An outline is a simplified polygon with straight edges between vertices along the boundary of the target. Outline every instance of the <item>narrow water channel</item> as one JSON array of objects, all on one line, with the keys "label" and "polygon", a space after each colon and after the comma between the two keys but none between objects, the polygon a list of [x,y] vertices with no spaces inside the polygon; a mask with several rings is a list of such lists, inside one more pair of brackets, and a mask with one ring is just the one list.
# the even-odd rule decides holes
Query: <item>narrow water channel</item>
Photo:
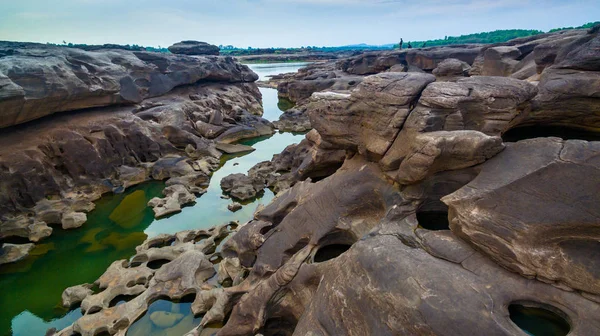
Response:
[{"label": "narrow water channel", "polygon": [[[232,173],[244,173],[256,163],[270,159],[289,145],[301,141],[304,135],[285,133],[277,133],[272,136],[248,140],[241,143],[253,146],[257,150],[244,156],[224,156],[221,168],[213,174],[207,193],[198,198],[195,205],[183,209],[181,213],[162,220],[155,220],[152,210],[145,206],[149,199],[160,195],[165,185],[161,182],[149,182],[129,189],[123,194],[105,196],[96,203],[96,209],[88,215],[88,221],[81,229],[66,231],[56,228],[52,236],[38,245],[29,257],[17,263],[1,266],[0,271],[0,335],[26,336],[44,335],[49,328],[63,329],[81,316],[79,308],[69,311],[61,307],[61,294],[64,289],[71,286],[95,281],[113,261],[128,258],[135,253],[135,247],[149,237],[162,233],[172,233],[188,229],[202,229],[232,221],[245,222],[249,220],[259,204],[268,204],[275,195],[269,190],[255,200],[244,205],[243,209],[235,213],[228,211],[227,206],[232,200],[221,199],[220,179]],[[264,80],[266,76],[296,71],[307,63],[251,64],[252,69]],[[272,121],[277,119],[280,113],[276,89],[261,88],[265,118]]]}]

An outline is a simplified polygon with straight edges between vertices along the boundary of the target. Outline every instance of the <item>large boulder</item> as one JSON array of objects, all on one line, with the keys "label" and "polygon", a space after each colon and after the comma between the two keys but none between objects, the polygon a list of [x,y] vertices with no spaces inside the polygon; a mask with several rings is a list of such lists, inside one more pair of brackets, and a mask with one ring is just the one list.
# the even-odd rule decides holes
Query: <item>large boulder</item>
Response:
[{"label": "large boulder", "polygon": [[532,111],[519,119],[520,124],[532,124],[559,125],[568,127],[589,129],[595,131],[600,127],[600,111],[598,107],[600,96],[600,56],[597,51],[600,46],[600,33],[596,28],[586,34],[566,44],[558,51],[553,65],[543,71],[538,87],[540,92],[534,101],[535,105]]},{"label": "large boulder", "polygon": [[349,94],[342,94],[325,92],[315,94],[309,107],[310,120],[313,127],[317,129],[322,139],[321,147],[333,149],[351,149],[367,155],[383,156],[396,137],[406,118],[415,104],[421,92],[427,85],[435,80],[434,76],[427,74],[389,72],[366,77],[360,85]]},{"label": "large boulder", "polygon": [[482,162],[501,151],[503,147],[499,137],[509,126],[511,121],[523,111],[530,108],[530,101],[537,92],[535,86],[527,82],[503,77],[471,77],[458,80],[456,83],[448,82],[438,82],[429,84],[423,92],[415,109],[411,112],[398,135],[380,163],[385,170],[394,171],[391,176],[402,183],[413,183],[434,171],[438,171],[436,162],[443,163],[444,169],[453,169],[464,168],[466,162],[470,165]]},{"label": "large boulder", "polygon": [[183,41],[176,43],[168,48],[169,51],[174,54],[191,55],[219,55],[220,52],[219,47],[209,44],[205,42],[193,41],[189,40],[187,41]]}]

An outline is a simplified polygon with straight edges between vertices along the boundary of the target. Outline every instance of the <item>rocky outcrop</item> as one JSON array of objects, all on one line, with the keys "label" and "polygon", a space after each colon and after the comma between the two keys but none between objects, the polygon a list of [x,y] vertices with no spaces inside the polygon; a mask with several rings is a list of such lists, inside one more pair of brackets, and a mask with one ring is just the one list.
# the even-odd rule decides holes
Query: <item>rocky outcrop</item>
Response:
[{"label": "rocky outcrop", "polygon": [[[124,188],[152,179],[166,180],[167,186],[179,185],[192,194],[202,194],[212,170],[217,168],[209,162],[221,156],[214,139],[224,143],[258,135],[273,134],[274,127],[262,118],[261,95],[253,81],[258,77],[248,68],[227,57],[197,57],[119,50],[84,51],[79,49],[30,44],[2,42],[0,46],[0,82],[0,106],[6,126],[58,112],[77,110],[3,129],[0,138],[0,239],[17,236],[37,241],[49,235],[52,230],[47,224],[56,224],[70,229],[85,223],[85,213],[93,209],[93,202],[106,192],[122,192]],[[204,125],[216,129],[216,134],[206,134]],[[15,96],[17,85],[25,94]],[[8,116],[18,110],[18,119]],[[27,77],[41,74],[37,80]]]},{"label": "rocky outcrop", "polygon": [[189,40],[187,41],[183,41],[176,43],[168,48],[169,51],[174,54],[191,55],[219,55],[220,52],[219,47],[209,44],[205,42],[193,41]]},{"label": "rocky outcrop", "polygon": [[[225,225],[205,230],[182,231],[174,235],[165,235],[148,240],[137,248],[137,253],[130,261],[124,260],[115,261],[95,283],[100,288],[101,292],[92,292],[89,285],[76,286],[66,289],[63,295],[63,304],[70,305],[81,302],[81,308],[86,314],[69,327],[61,331],[56,335],[70,335],[75,332],[85,336],[95,335],[103,331],[112,334],[119,332],[125,333],[130,326],[147,311],[149,305],[159,297],[175,300],[182,299],[191,293],[224,290],[213,285],[208,285],[205,281],[217,274],[212,262],[220,254],[215,251],[219,241],[228,236],[232,231],[233,225]],[[115,305],[113,299],[124,296],[135,297],[130,301]],[[200,313],[203,301],[199,299],[193,305],[193,311]],[[220,267],[217,262],[217,269],[226,268],[235,278],[234,269],[229,265]],[[220,283],[226,282],[231,277],[224,275]],[[158,321],[160,317],[155,315],[150,318]],[[205,297],[206,302],[212,302],[209,297]]]},{"label": "rocky outcrop", "polygon": [[[557,138],[538,138],[510,144],[506,150],[482,165],[480,174],[468,185],[443,199],[449,207],[451,228],[460,237],[474,245],[504,267],[530,278],[536,278],[542,281],[600,295],[600,282],[594,257],[598,252],[600,237],[597,232],[600,215],[600,210],[595,204],[600,186],[600,142],[589,142],[576,140],[562,141]],[[575,187],[568,182],[582,178],[586,181]]]},{"label": "rocky outcrop", "polygon": [[0,103],[1,117],[0,128],[22,123],[55,113],[110,105],[139,103],[147,98],[163,95],[178,86],[192,84],[202,81],[247,82],[257,80],[256,75],[246,67],[227,57],[220,58],[202,57],[198,58],[148,52],[133,52],[122,50],[85,51],[73,48],[55,47],[43,45],[2,42],[0,46],[0,80],[1,85]]},{"label": "rocky outcrop", "polygon": [[435,81],[435,77],[427,74],[399,73],[384,73],[367,77],[351,94],[333,93],[321,93],[315,94],[309,107],[311,123],[314,128],[318,129],[322,140],[321,148],[350,149],[368,156],[383,156],[396,137],[406,118],[415,104],[421,91],[430,83]]},{"label": "rocky outcrop", "polygon": [[[489,46],[464,46],[363,55],[364,65],[355,58],[338,63],[347,65],[346,70],[332,68],[332,64],[309,67],[289,80],[317,80],[329,72],[336,76],[349,69],[376,69],[379,73],[364,77],[354,89],[314,92],[305,105],[313,128],[299,145],[290,146],[272,160],[259,163],[247,173],[226,180],[227,188],[242,180],[255,191],[268,185],[278,196],[224,244],[218,278],[229,278],[232,286],[197,288],[193,311],[203,316],[200,325],[188,334],[199,335],[213,324],[224,324],[217,335],[367,335],[486,335],[559,334],[595,335],[600,333],[600,275],[598,271],[600,151],[599,142],[579,138],[563,139],[533,132],[509,133],[533,125],[584,125],[597,136],[597,100],[593,78],[598,74],[598,28],[586,32],[555,33]],[[553,61],[538,68],[535,55],[536,47],[564,39]],[[425,73],[440,68],[435,74],[457,73],[465,64],[444,58],[455,58],[471,66],[468,78],[445,78]],[[406,57],[392,66],[377,57]],[[89,313],[75,323],[74,328],[95,317]],[[110,333],[117,333],[113,323],[106,321]],[[156,272],[172,270],[168,263]],[[145,301],[145,293],[133,300]],[[483,70],[497,75],[481,76]],[[561,80],[549,81],[560,73]]]}]

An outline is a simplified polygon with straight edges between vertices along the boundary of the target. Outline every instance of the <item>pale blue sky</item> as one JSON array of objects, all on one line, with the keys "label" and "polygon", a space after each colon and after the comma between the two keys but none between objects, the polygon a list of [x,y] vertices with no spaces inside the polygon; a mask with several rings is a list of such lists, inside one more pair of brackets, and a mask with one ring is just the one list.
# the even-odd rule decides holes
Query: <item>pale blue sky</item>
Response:
[{"label": "pale blue sky", "polygon": [[231,44],[242,47],[252,47],[323,45],[342,45],[359,43],[378,44],[395,43],[402,37],[405,41],[428,39],[490,30],[515,28],[547,30],[556,27],[580,25],[587,22],[600,20],[600,0],[559,1],[555,0],[419,0],[164,0],[0,0],[0,40],[47,42],[61,43],[64,39],[68,42],[94,44],[111,43],[167,46],[175,42],[186,39],[201,40],[216,44]]}]

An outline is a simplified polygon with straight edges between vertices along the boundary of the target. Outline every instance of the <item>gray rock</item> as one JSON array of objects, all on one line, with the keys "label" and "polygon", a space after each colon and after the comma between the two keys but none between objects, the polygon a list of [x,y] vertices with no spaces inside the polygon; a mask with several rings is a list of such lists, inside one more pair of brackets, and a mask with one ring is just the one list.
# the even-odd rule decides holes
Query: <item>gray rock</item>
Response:
[{"label": "gray rock", "polygon": [[168,48],[170,52],[174,54],[191,55],[219,55],[220,51],[218,47],[214,45],[209,44],[205,42],[193,41],[182,41],[177,43],[176,43]]},{"label": "gray rock", "polygon": [[64,229],[73,229],[81,227],[87,220],[87,216],[85,213],[77,212],[69,212],[71,213],[64,214],[61,221],[63,230]]},{"label": "gray rock", "polygon": [[230,204],[226,207],[232,212],[235,212],[242,209],[242,205],[239,203],[235,202]]},{"label": "gray rock", "polygon": [[19,261],[27,257],[30,251],[34,248],[34,244],[30,243],[26,244],[16,244],[4,243],[0,248],[0,265],[3,264],[11,263]]}]

